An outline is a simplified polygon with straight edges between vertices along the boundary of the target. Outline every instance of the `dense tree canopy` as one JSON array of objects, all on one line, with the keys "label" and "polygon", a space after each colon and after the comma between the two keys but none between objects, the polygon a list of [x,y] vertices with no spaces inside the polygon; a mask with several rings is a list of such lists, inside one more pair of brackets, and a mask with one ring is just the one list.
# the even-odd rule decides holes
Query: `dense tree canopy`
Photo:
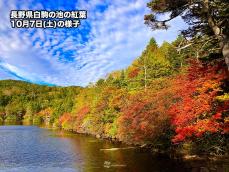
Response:
[{"label": "dense tree canopy", "polygon": [[29,123],[35,121],[39,121],[38,116],[42,118],[47,117],[53,122],[64,112],[69,112],[72,110],[74,103],[74,99],[76,95],[77,95],[81,88],[79,87],[65,87],[67,88],[59,87],[54,87],[42,86],[28,83],[20,81],[7,80],[0,81],[0,109],[2,118],[0,120],[4,120],[7,122],[13,121],[12,122],[18,121],[25,120]]},{"label": "dense tree canopy", "polygon": [[150,144],[154,149],[169,150],[178,144],[181,145],[190,145],[192,153],[196,151],[220,154],[227,152],[228,148],[228,135],[229,129],[228,112],[229,106],[227,72],[225,65],[222,61],[222,56],[216,59],[209,57],[207,47],[196,56],[199,49],[199,44],[195,43],[183,49],[177,50],[177,47],[185,41],[184,36],[180,36],[172,43],[164,42],[160,47],[152,37],[142,54],[126,69],[113,72],[105,78],[99,80],[95,83],[84,88],[78,87],[55,87],[41,86],[24,82],[8,80],[4,81],[0,81],[0,122],[7,123],[19,122],[23,121],[26,124],[33,124],[51,126],[73,131],[80,133],[85,133],[107,138],[116,139],[127,143],[142,144]]},{"label": "dense tree canopy", "polygon": [[[219,49],[222,53],[224,57],[229,71],[229,4],[228,0],[153,0],[148,3],[148,6],[151,10],[151,14],[145,16],[145,20],[146,24],[150,26],[153,29],[166,29],[169,27],[168,22],[176,17],[181,16],[184,21],[189,25],[188,29],[182,31],[184,36],[192,39],[192,41],[199,42],[202,46],[206,46],[206,41],[213,43],[218,43],[218,47],[214,47],[213,49]],[[162,13],[169,17],[163,20],[160,20],[159,17]]]}]

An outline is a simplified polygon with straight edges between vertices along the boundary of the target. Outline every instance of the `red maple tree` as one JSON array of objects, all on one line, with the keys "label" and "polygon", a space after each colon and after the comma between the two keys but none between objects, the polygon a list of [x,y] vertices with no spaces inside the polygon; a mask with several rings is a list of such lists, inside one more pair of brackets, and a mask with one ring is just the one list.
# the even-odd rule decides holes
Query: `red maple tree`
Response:
[{"label": "red maple tree", "polygon": [[183,141],[194,136],[200,137],[207,132],[210,133],[214,133],[218,132],[222,134],[228,133],[229,127],[227,118],[225,114],[228,113],[229,107],[229,103],[227,102],[220,103],[216,101],[216,97],[218,96],[221,91],[220,86],[222,85],[222,81],[225,80],[227,75],[226,72],[220,63],[216,65],[210,65],[204,66],[197,62],[191,62],[190,66],[187,73],[182,76],[179,76],[174,84],[177,88],[177,92],[175,97],[176,103],[170,108],[169,112],[172,118],[172,125],[174,126],[176,134],[172,141],[175,143]]}]

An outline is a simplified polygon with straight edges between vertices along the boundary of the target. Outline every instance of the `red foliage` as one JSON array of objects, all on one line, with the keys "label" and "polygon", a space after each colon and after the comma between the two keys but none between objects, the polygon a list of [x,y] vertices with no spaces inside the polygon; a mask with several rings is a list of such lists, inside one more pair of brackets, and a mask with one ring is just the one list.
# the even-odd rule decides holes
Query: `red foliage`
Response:
[{"label": "red foliage", "polygon": [[85,115],[89,113],[90,111],[89,107],[87,106],[83,106],[80,110],[79,108],[79,112],[78,110],[76,118],[77,126],[80,126],[80,124],[83,120],[85,117]]},{"label": "red foliage", "polygon": [[177,88],[177,92],[175,97],[177,101],[171,108],[169,112],[172,118],[172,124],[175,128],[176,134],[172,141],[176,143],[184,140],[193,136],[201,137],[205,132],[213,133],[217,132],[228,131],[228,125],[222,118],[222,113],[229,109],[225,102],[224,104],[216,103],[215,99],[218,94],[220,90],[221,81],[226,78],[226,74],[221,65],[209,66],[203,66],[193,61],[186,75],[180,76],[177,79],[175,84]]},{"label": "red foliage", "polygon": [[126,105],[122,107],[121,111],[122,113],[118,120],[118,124],[119,128],[118,133],[120,140],[128,142],[137,142],[139,143],[148,141],[152,141],[159,136],[165,134],[165,133],[169,126],[170,117],[167,114],[168,107],[171,102],[171,90],[164,89],[156,93],[149,92],[139,92],[136,94],[130,96],[128,101]]},{"label": "red foliage", "polygon": [[131,70],[128,75],[129,78],[133,78],[137,76],[139,74],[140,70],[141,69],[136,68],[132,70]]}]

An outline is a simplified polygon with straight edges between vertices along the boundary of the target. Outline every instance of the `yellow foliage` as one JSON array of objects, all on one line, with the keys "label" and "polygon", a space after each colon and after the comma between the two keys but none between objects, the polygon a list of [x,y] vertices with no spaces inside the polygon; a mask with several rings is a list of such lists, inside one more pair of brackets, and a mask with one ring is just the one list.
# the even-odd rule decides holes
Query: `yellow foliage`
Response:
[{"label": "yellow foliage", "polygon": [[217,95],[216,99],[221,102],[229,101],[229,93],[225,93],[224,95],[218,96]]}]

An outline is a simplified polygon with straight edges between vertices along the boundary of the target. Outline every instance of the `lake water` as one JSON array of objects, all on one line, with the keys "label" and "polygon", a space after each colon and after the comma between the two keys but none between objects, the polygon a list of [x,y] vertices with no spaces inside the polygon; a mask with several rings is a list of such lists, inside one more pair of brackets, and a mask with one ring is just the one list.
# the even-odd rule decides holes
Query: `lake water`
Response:
[{"label": "lake water", "polygon": [[[100,149],[121,148],[126,148],[126,145],[117,144],[113,144],[108,141],[97,139],[93,137],[68,133],[68,132],[44,129],[33,126],[0,126],[0,172],[82,172],[104,172],[108,171],[127,172],[159,172],[200,171],[206,170],[205,166],[198,163],[200,165],[193,165],[193,163],[188,163],[178,162],[165,157],[155,157],[148,153],[140,152],[134,149],[102,150]],[[227,166],[218,163],[219,167],[213,166],[207,170],[212,171],[220,170],[224,171],[228,170]]]}]

